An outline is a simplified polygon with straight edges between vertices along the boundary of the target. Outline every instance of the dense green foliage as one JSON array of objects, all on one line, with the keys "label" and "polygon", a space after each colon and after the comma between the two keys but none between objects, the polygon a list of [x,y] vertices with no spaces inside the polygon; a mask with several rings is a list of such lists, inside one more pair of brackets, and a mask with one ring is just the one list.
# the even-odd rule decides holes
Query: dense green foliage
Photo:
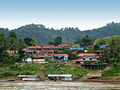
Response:
[{"label": "dense green foliage", "polygon": [[44,65],[38,64],[14,64],[8,67],[0,67],[0,78],[4,77],[8,77],[20,75],[34,75],[39,74],[41,79],[46,79],[46,76],[49,74],[73,74],[74,77],[78,77],[79,78],[88,73],[89,72],[91,72],[91,70],[81,69],[80,67],[76,66],[69,65],[61,63],[62,64],[58,63],[60,64],[48,64]]},{"label": "dense green foliage", "polygon": [[[0,33],[0,64],[4,65],[4,64],[8,65],[13,64],[16,62],[21,62],[21,61],[24,56],[24,52],[21,50],[27,46],[24,41],[23,39],[19,39],[17,38],[15,33],[14,32],[10,32],[10,35],[8,37],[4,37],[6,36],[1,32]],[[10,52],[12,53],[7,53]]]},{"label": "dense green foliage", "polygon": [[98,39],[97,38],[94,42],[94,45],[97,45],[95,44],[100,45],[109,45],[110,40],[113,38],[118,39],[116,38],[120,38],[120,35],[115,35],[106,37]]},{"label": "dense green foliage", "polygon": [[57,45],[62,44],[62,38],[60,37],[56,37],[54,41],[48,41],[49,46],[50,45],[52,45],[59,46]]},{"label": "dense green foliage", "polygon": [[51,65],[46,65],[43,70],[43,71],[45,74],[46,77],[48,74],[73,74],[74,77],[81,77],[86,74],[88,73],[88,71],[84,69],[82,69],[79,67],[75,67],[64,64],[55,64]]},{"label": "dense green foliage", "polygon": [[120,76],[120,69],[111,69],[104,71],[102,75],[105,77],[109,77],[114,76],[112,77],[119,76]]},{"label": "dense green foliage", "polygon": [[109,40],[109,48],[108,48],[101,50],[102,56],[101,54],[102,61],[103,59],[105,63],[106,62],[110,64],[112,64],[113,68],[118,68],[120,65],[119,66],[120,62],[120,38],[113,38],[115,37],[111,38],[111,40]]},{"label": "dense green foliage", "polygon": [[27,37],[23,39],[25,40],[24,41],[26,45],[31,46],[32,44],[31,43],[32,39],[28,37]]},{"label": "dense green foliage", "polygon": [[79,38],[73,43],[78,44],[80,44],[81,47],[86,47],[84,46],[92,45],[93,44],[93,40],[91,38],[90,39],[88,35],[83,36],[80,40]]},{"label": "dense green foliage", "polygon": [[[52,28],[51,29],[44,27],[46,26],[40,25],[32,24],[20,27],[20,28],[13,30],[12,29],[12,33],[14,31],[17,35],[18,38],[24,38],[28,37],[32,38],[35,37],[38,41],[39,46],[41,44],[48,44],[48,41],[53,41],[56,37],[60,36],[62,37],[62,41],[64,41],[61,43],[71,43],[75,42],[78,38],[80,38],[85,35],[88,35],[90,38],[95,39],[104,37],[113,35],[117,35],[120,34],[120,23],[116,23],[112,22],[112,23],[106,25],[106,26],[96,29],[91,30],[81,31],[77,28],[63,28],[59,30],[56,30]],[[8,36],[10,31],[8,29],[0,28],[0,32],[2,32],[7,36]]]}]

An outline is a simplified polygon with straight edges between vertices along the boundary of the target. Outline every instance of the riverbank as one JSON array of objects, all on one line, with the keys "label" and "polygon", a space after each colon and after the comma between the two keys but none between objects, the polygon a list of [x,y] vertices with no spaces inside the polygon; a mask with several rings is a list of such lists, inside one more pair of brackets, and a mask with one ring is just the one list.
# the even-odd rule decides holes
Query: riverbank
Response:
[{"label": "riverbank", "polygon": [[28,63],[26,64],[19,63],[5,67],[4,66],[0,67],[0,79],[17,79],[16,76],[19,75],[39,75],[40,77],[40,79],[41,81],[48,80],[47,75],[50,74],[72,74],[73,76],[73,81],[76,81],[88,73],[92,72],[96,72],[99,70],[89,70],[80,68],[80,66],[75,66],[69,63],[68,64],[66,63],[60,63],[44,64],[34,64]]}]

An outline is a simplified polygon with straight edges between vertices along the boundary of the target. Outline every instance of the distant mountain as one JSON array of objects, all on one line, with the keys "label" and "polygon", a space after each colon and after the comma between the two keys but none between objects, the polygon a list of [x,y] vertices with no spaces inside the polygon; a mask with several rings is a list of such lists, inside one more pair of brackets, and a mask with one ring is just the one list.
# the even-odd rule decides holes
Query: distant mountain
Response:
[{"label": "distant mountain", "polygon": [[[82,36],[87,34],[90,37],[94,39],[96,39],[108,36],[115,35],[119,35],[120,33],[120,23],[116,23],[112,22],[112,23],[106,25],[106,26],[99,28],[91,30],[80,31],[78,28],[74,28],[68,27],[70,28],[64,28],[57,30],[56,30],[52,28],[51,29],[47,28],[43,25],[37,24],[32,24],[24,26],[21,27],[16,29],[12,30],[13,31],[16,33],[18,38],[19,38],[32,37],[30,38],[35,37],[38,41],[39,45],[46,44],[49,42],[47,41],[53,41],[55,37],[60,36],[62,37],[63,41],[63,43],[74,43],[74,42],[77,38],[81,38]],[[8,29],[0,28],[0,32],[6,33],[4,34],[7,36],[8,36],[10,31]]]}]

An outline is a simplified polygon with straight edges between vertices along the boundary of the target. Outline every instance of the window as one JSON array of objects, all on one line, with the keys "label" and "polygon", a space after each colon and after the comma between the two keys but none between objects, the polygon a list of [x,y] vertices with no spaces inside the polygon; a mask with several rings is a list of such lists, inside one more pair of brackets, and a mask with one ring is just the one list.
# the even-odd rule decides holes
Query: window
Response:
[{"label": "window", "polygon": [[92,58],[89,59],[92,60]]}]

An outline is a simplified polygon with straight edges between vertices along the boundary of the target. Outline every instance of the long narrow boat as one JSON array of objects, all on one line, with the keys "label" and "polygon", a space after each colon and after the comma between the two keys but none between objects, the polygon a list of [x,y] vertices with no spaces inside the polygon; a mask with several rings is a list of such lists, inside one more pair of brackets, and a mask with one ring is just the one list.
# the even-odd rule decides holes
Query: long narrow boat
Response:
[{"label": "long narrow boat", "polygon": [[120,80],[107,80],[95,79],[91,79],[92,82],[120,82]]},{"label": "long narrow boat", "polygon": [[16,79],[0,79],[0,81],[16,81]]}]

